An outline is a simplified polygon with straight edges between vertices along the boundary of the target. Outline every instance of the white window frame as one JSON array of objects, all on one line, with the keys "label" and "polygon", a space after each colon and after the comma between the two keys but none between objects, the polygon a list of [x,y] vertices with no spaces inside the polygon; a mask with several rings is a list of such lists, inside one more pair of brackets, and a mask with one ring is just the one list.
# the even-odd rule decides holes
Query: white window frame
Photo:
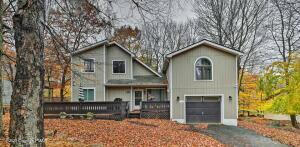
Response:
[{"label": "white window frame", "polygon": [[[157,89],[155,90],[159,89],[163,89],[164,91],[165,92],[166,92],[166,88],[148,88],[144,89],[146,90],[146,99],[148,95],[148,90],[151,89]],[[169,100],[167,96],[167,92],[166,95],[167,100]]]},{"label": "white window frame", "polygon": [[93,101],[88,101],[84,100],[84,101],[89,102],[95,102],[96,98],[96,88],[94,87],[84,87],[81,89],[86,90],[88,90],[93,89],[94,91],[94,97]]},{"label": "white window frame", "polygon": [[[126,66],[126,60],[112,60],[112,74],[126,74],[126,68],[127,64]],[[123,61],[125,65],[125,69],[124,73],[114,73],[113,66],[115,61]]]},{"label": "white window frame", "polygon": [[[85,59],[81,59],[83,60],[83,64],[82,73],[95,73],[96,69],[95,66],[96,68],[95,63],[96,65],[95,58],[83,58]],[[92,59],[94,63],[94,71],[92,72],[86,72],[85,69],[84,64],[85,60],[89,60],[87,59]]]},{"label": "white window frame", "polygon": [[[214,77],[213,74],[214,76],[214,71],[213,73],[214,69],[213,71],[214,68],[212,60],[208,57],[206,56],[203,56],[199,57],[195,60],[193,68],[194,68],[193,72],[194,71],[193,75],[194,73],[194,81],[213,81]],[[201,59],[208,59],[211,63],[211,72],[212,76],[211,74],[212,79],[210,80],[197,80],[196,77],[196,64],[198,60],[200,60]]]}]

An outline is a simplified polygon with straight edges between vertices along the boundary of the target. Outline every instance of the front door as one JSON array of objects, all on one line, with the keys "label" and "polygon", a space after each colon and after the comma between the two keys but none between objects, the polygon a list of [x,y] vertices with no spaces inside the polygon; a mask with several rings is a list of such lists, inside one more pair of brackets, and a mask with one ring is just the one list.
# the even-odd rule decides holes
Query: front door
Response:
[{"label": "front door", "polygon": [[134,103],[133,107],[134,105],[133,109],[135,110],[139,110],[141,106],[141,102],[143,97],[143,91],[141,90],[135,90],[134,93]]}]

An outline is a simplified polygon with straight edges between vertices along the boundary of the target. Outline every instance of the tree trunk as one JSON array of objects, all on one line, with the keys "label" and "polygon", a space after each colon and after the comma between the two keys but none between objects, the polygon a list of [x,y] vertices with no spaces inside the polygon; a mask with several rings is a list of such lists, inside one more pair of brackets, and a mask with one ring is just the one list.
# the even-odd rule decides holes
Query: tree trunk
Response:
[{"label": "tree trunk", "polygon": [[2,59],[3,53],[2,55],[3,49],[3,42],[2,35],[3,37],[2,31],[3,33],[2,28],[2,15],[3,11],[2,6],[3,6],[3,2],[4,1],[0,0],[0,137],[3,137],[4,136],[3,129],[3,96],[2,98],[3,92],[3,83],[2,78],[3,80],[2,75],[2,65],[3,67],[2,62],[3,64]]},{"label": "tree trunk", "polygon": [[50,92],[51,87],[51,83],[50,80],[51,76],[49,75],[47,76],[48,88],[48,98],[50,102],[52,101],[52,97],[50,96],[51,94],[51,90]]},{"label": "tree trunk", "polygon": [[297,123],[296,116],[295,114],[291,115],[290,116],[292,125],[294,128],[298,128],[299,129],[300,128]]},{"label": "tree trunk", "polygon": [[15,33],[14,35],[16,52],[16,73],[13,88],[10,112],[10,116],[9,141],[12,146],[45,146],[44,139],[43,107],[42,106],[43,100],[44,78],[44,27],[41,21],[45,21],[45,2],[42,0],[19,0],[16,7],[18,8],[13,17],[13,21]]},{"label": "tree trunk", "polygon": [[65,101],[64,100],[64,91],[66,83],[66,79],[67,67],[64,67],[62,75],[61,87],[60,88],[60,94],[61,102]]}]

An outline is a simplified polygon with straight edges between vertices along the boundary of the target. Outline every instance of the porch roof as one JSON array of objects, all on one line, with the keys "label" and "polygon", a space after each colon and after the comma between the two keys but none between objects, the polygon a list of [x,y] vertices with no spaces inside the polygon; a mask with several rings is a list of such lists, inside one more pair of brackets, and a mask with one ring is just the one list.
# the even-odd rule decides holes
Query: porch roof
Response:
[{"label": "porch roof", "polygon": [[107,81],[106,86],[154,86],[165,87],[167,86],[167,82],[166,78],[162,77],[152,76],[134,76],[133,79],[111,79]]}]

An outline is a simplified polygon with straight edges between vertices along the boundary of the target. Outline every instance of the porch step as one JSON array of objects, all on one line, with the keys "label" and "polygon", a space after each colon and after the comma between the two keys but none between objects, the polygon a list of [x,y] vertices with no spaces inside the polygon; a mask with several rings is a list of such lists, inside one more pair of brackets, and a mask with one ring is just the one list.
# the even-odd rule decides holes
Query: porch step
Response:
[{"label": "porch step", "polygon": [[128,118],[140,118],[140,111],[139,110],[136,110],[129,112]]}]

